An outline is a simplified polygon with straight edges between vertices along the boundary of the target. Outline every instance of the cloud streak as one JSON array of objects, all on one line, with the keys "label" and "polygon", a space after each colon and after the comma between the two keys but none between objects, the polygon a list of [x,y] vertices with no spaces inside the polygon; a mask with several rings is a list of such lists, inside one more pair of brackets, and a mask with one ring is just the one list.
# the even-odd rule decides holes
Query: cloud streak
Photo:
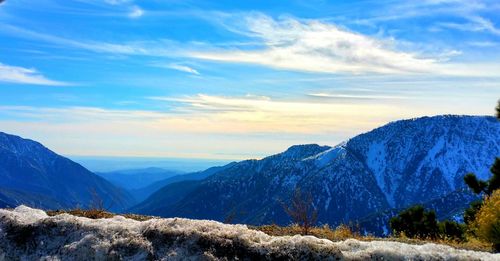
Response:
[{"label": "cloud streak", "polygon": [[70,84],[68,83],[52,80],[47,78],[41,74],[35,69],[31,68],[26,68],[17,66],[13,66],[0,63],[0,82],[3,82],[19,84],[42,85],[57,86],[66,86]]},{"label": "cloud streak", "polygon": [[200,73],[195,69],[185,65],[175,64],[168,64],[170,65],[162,66],[163,67],[164,67],[175,70],[192,74],[196,75],[200,75]]},{"label": "cloud streak", "polygon": [[[454,63],[451,58],[462,55],[462,51],[452,50],[437,54],[427,54],[415,51],[402,51],[397,49],[398,42],[394,39],[382,39],[354,32],[337,25],[316,20],[302,20],[291,18],[276,19],[260,14],[243,15],[237,16],[244,22],[234,22],[232,18],[219,14],[222,25],[228,30],[251,38],[249,45],[193,42],[184,43],[167,40],[114,43],[89,40],[76,40],[37,32],[10,25],[0,25],[0,31],[17,37],[40,40],[65,47],[81,49],[94,52],[130,56],[140,56],[196,59],[220,62],[254,64],[276,69],[305,72],[358,75],[365,74],[398,75],[441,75],[467,77],[500,77],[499,64],[478,62]],[[194,74],[198,74],[196,70],[182,65],[170,68]],[[496,29],[485,23],[484,28]]]},{"label": "cloud streak", "polygon": [[[190,52],[191,56],[200,59],[234,63],[245,63],[256,64],[278,69],[311,72],[342,74],[432,74],[474,76],[499,76],[495,69],[477,70],[473,67],[460,64],[447,63],[448,53],[424,57],[415,52],[400,51],[395,48],[395,39],[379,39],[351,31],[333,24],[314,20],[308,20],[304,21],[291,18],[274,19],[261,14],[254,14],[244,18],[244,22],[238,26],[226,25],[230,30],[254,38],[261,39],[261,46],[253,49],[239,49],[235,48],[221,49],[214,51],[200,51]],[[460,51],[454,51],[453,55],[460,55]]]},{"label": "cloud streak", "polygon": [[[270,97],[249,95],[245,96],[223,96],[201,94],[192,96],[174,97],[149,97],[155,108],[167,108],[162,110],[129,109],[125,110],[91,107],[44,107],[22,106],[0,106],[0,123],[2,130],[30,137],[41,141],[62,153],[76,155],[93,155],[97,152],[102,155],[132,156],[195,157],[220,158],[220,155],[210,154],[216,151],[237,159],[241,151],[255,155],[263,155],[278,152],[293,144],[309,142],[333,145],[347,138],[379,126],[393,120],[436,114],[436,108],[414,104],[412,100],[382,104],[379,100],[368,100],[354,104],[342,102],[335,99],[317,99],[306,97],[302,99],[275,99]],[[464,113],[450,103],[449,112]]]},{"label": "cloud streak", "polygon": [[259,50],[237,51],[205,52],[192,53],[193,56],[202,59],[230,62],[255,63],[276,68],[328,73],[417,73],[426,72],[428,67],[434,64],[436,60],[420,58],[415,54],[398,51],[391,48],[388,43],[377,39],[343,29],[337,26],[317,21],[302,22],[291,18],[276,20],[263,15],[257,15],[246,18],[246,25],[247,33],[262,40],[265,47]]},{"label": "cloud streak", "polygon": [[[395,110],[395,105],[386,105],[374,103],[355,104],[337,103],[329,101],[285,100],[275,100],[268,97],[256,96],[229,97],[201,94],[193,96],[177,97],[150,97],[151,100],[166,104],[170,109],[166,111],[134,110],[122,110],[91,107],[41,108],[18,106],[2,106],[0,115],[28,120],[39,121],[50,123],[65,123],[94,122],[98,125],[106,124],[141,125],[145,129],[167,130],[182,133],[217,133],[221,134],[232,133],[246,134],[257,133],[299,133],[306,134],[365,129],[376,126],[388,120],[410,116],[411,112],[401,108]],[[201,129],[195,126],[204,126]]]}]

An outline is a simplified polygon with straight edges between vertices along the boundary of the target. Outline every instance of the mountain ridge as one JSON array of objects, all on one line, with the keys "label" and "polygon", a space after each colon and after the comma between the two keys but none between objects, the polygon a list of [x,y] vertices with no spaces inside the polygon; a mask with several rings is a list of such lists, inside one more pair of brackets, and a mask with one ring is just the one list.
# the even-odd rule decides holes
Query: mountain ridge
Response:
[{"label": "mountain ridge", "polygon": [[45,208],[65,208],[88,207],[94,199],[92,197],[98,197],[112,209],[118,211],[123,210],[129,205],[133,203],[132,197],[125,191],[116,187],[109,182],[89,171],[79,164],[52,151],[39,142],[18,136],[0,132],[0,193],[5,204],[11,206],[22,204]]},{"label": "mountain ridge", "polygon": [[395,121],[356,136],[333,147],[315,145],[317,144],[294,146],[283,152],[258,160],[249,160],[243,161],[204,180],[181,200],[167,203],[172,206],[160,213],[146,213],[155,215],[221,220],[231,213],[241,213],[235,218],[235,222],[254,224],[265,224],[269,223],[286,224],[291,222],[280,206],[280,201],[287,201],[295,187],[312,194],[314,204],[319,211],[318,222],[334,225],[360,219],[378,211],[403,208],[409,205],[437,200],[458,189],[465,187],[462,178],[468,172],[476,172],[481,178],[489,176],[489,167],[495,156],[500,155],[500,126],[494,117],[485,116],[442,115]]}]

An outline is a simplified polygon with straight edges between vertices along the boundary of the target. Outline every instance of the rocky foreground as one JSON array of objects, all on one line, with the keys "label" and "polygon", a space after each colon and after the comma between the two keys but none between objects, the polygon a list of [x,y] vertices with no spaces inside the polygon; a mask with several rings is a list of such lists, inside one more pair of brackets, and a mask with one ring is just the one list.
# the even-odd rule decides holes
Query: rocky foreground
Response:
[{"label": "rocky foreground", "polygon": [[335,242],[310,236],[292,236],[274,237],[261,232],[249,229],[244,225],[227,225],[212,221],[175,218],[137,221],[119,216],[107,219],[91,219],[64,214],[49,217],[44,211],[21,206],[13,210],[0,209],[0,260],[187,260],[232,260],[236,259],[267,260],[429,260],[500,260],[500,254],[495,254],[455,249],[447,246],[434,244],[414,245],[395,242],[379,241],[364,242],[352,239],[339,242]]}]

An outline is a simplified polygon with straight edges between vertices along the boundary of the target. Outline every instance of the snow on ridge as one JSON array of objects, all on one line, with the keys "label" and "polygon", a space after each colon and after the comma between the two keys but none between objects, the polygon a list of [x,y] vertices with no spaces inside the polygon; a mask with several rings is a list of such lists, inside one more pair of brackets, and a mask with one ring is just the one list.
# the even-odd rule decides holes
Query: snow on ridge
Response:
[{"label": "snow on ridge", "polygon": [[345,152],[346,141],[344,141],[337,145],[321,152],[317,154],[303,159],[302,161],[314,161],[317,167],[323,167],[329,164],[344,152]]},{"label": "snow on ridge", "polygon": [[361,260],[365,259],[388,260],[500,260],[500,254],[494,254],[454,249],[450,247],[436,244],[412,245],[402,243],[381,241],[364,242],[352,239],[335,243],[328,240],[309,236],[290,236],[278,237],[270,236],[262,232],[249,229],[244,225],[227,225],[213,221],[184,219],[180,218],[156,219],[140,222],[117,216],[113,218],[95,220],[63,214],[49,218],[43,211],[22,206],[12,210],[0,210],[0,260],[20,259],[25,260],[86,260],[90,259],[97,260],[117,259],[134,260],[171,260],[200,259],[214,260],[229,259],[248,259],[269,260],[273,259],[310,260]]}]

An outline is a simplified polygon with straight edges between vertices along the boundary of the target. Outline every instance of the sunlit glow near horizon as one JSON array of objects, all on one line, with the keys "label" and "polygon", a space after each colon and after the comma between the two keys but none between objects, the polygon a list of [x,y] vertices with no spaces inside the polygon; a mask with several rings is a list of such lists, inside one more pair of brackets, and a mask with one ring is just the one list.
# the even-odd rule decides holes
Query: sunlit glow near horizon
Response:
[{"label": "sunlit glow near horizon", "polygon": [[0,131],[36,140],[59,153],[66,155],[192,158],[235,160],[261,157],[279,152],[294,144],[316,143],[333,146],[349,138],[395,120],[445,114],[492,115],[500,92],[500,3],[496,1],[435,0],[415,1],[279,1],[190,1],[42,0],[38,1],[8,0],[0,4]]}]

